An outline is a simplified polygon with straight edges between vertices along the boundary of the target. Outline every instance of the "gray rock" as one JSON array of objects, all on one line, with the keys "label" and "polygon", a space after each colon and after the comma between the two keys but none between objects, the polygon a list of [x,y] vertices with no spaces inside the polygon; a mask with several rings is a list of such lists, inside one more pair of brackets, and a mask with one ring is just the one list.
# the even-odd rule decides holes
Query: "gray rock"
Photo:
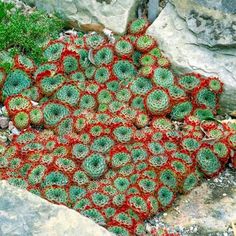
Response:
[{"label": "gray rock", "polygon": [[[180,17],[184,18],[187,23],[187,27],[197,36],[198,43],[211,47],[220,46],[236,46],[236,13],[236,0],[232,0],[224,1],[223,0],[212,2],[214,1],[198,0],[172,0],[172,2],[175,6],[178,13]],[[232,10],[232,14],[228,13]],[[231,6],[235,5],[235,7]]]},{"label": "gray rock", "polygon": [[[211,76],[218,77],[225,83],[225,90],[221,100],[222,106],[228,111],[236,110],[236,49],[235,45],[236,41],[230,35],[228,38],[215,40],[215,39],[204,41],[207,37],[207,32],[202,34],[192,30],[189,25],[191,21],[189,15],[193,14],[193,10],[196,12],[201,9],[202,13],[206,14],[210,17],[220,16],[226,14],[217,10],[213,10],[197,4],[195,0],[173,0],[174,4],[169,2],[167,5],[154,22],[149,28],[147,32],[158,40],[160,48],[162,49],[171,62],[174,70],[178,74],[193,72],[199,73],[206,76]],[[227,15],[229,22],[233,21],[235,16],[228,14]],[[206,30],[207,26],[205,24],[202,30]],[[220,40],[224,46],[219,47]],[[226,31],[221,34],[226,34]]]},{"label": "gray rock", "polygon": [[59,13],[62,17],[72,22],[77,26],[84,24],[98,23],[102,24],[106,27],[119,34],[123,34],[125,31],[128,23],[131,19],[135,17],[136,11],[140,0],[84,0],[46,0],[24,0],[25,3],[36,5],[37,8],[43,9],[50,13],[55,12]]},{"label": "gray rock", "polygon": [[153,22],[157,17],[159,13],[159,0],[149,0],[148,3],[148,20],[151,22]]},{"label": "gray rock", "polygon": [[0,181],[0,235],[19,236],[75,236],[111,236],[112,234],[89,219],[72,210],[65,207],[52,204],[24,190],[11,186],[5,181]]},{"label": "gray rock", "polygon": [[6,117],[0,117],[0,128],[4,129],[8,127],[9,123],[9,119]]}]

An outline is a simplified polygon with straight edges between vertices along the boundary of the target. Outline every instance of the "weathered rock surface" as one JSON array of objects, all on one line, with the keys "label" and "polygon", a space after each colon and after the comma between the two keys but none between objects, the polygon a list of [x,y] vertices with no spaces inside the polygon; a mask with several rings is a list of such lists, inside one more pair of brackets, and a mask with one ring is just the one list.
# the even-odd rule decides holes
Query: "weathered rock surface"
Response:
[{"label": "weathered rock surface", "polygon": [[191,72],[195,72],[200,73],[206,76],[218,76],[225,84],[225,91],[221,101],[222,104],[226,110],[236,110],[236,13],[236,6],[236,0],[226,1],[222,0],[218,1],[194,0],[172,0],[164,9],[148,30],[148,34],[154,36],[158,41],[161,48],[172,63],[174,71],[179,74]]},{"label": "weathered rock surface", "polygon": [[134,18],[140,0],[88,0],[51,0],[24,0],[24,2],[32,5],[36,5],[37,8],[47,10],[48,13],[55,12],[59,13],[61,16],[79,26],[80,24],[101,23],[106,27],[117,33],[122,34],[125,32],[128,23],[130,19]]},{"label": "weathered rock surface", "polygon": [[52,204],[28,192],[28,191],[19,189],[9,185],[6,181],[0,181],[0,235],[18,236],[28,236],[32,235],[37,236],[99,236],[109,236],[113,235],[105,229],[99,226],[91,220],[83,216],[76,212],[65,207]]}]

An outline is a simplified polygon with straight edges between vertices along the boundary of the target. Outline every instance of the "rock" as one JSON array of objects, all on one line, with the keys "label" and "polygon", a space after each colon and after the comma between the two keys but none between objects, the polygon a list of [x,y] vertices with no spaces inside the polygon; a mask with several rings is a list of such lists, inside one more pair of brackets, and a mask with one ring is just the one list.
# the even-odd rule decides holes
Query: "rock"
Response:
[{"label": "rock", "polygon": [[0,117],[0,128],[3,129],[7,128],[9,124],[9,119],[6,117]]},{"label": "rock", "polygon": [[13,128],[11,131],[11,133],[15,135],[19,135],[20,133],[20,132],[17,128]]},{"label": "rock", "polygon": [[41,198],[34,195],[25,190],[19,189],[10,185],[5,181],[0,181],[0,235],[10,235],[19,236],[23,235],[52,236],[109,236],[113,235],[105,229],[95,223],[91,220],[81,215],[75,211],[62,206],[55,205],[46,201]]},{"label": "rock", "polygon": [[98,23],[103,25],[113,31],[119,34],[123,34],[126,30],[127,25],[130,20],[135,17],[136,13],[140,0],[111,0],[107,1],[101,0],[89,0],[91,1],[83,0],[74,0],[76,1],[68,0],[31,0],[24,0],[25,3],[36,5],[37,8],[46,10],[49,13],[55,12],[60,14],[63,18],[74,24],[72,25],[76,28],[83,24],[89,24]]},{"label": "rock", "polygon": [[157,17],[159,13],[159,0],[149,0],[148,3],[148,20],[151,22],[153,22]]},{"label": "rock", "polygon": [[176,73],[179,74],[194,72],[207,76],[219,77],[225,83],[225,90],[221,100],[221,104],[226,111],[236,110],[236,53],[236,30],[234,23],[236,24],[236,14],[230,14],[233,10],[227,2],[236,2],[236,0],[228,1],[220,0],[222,1],[190,0],[172,0],[172,3],[168,3],[155,21],[149,28],[147,32],[158,40],[160,48],[164,51],[165,55],[169,58]]}]

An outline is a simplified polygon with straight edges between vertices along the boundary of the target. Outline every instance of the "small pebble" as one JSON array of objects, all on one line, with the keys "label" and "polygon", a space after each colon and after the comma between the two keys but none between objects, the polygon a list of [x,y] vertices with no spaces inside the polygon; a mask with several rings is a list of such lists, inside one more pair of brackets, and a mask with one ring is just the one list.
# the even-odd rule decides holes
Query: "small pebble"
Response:
[{"label": "small pebble", "polygon": [[6,129],[8,127],[9,123],[9,119],[6,117],[0,117],[0,128],[2,129]]},{"label": "small pebble", "polygon": [[9,127],[8,128],[10,131],[16,127],[14,126],[12,121],[9,122]]},{"label": "small pebble", "polygon": [[18,129],[14,127],[11,131],[13,135],[14,134],[19,135],[20,133],[20,131]]},{"label": "small pebble", "polygon": [[39,103],[31,100],[31,102],[33,106],[37,106]]}]

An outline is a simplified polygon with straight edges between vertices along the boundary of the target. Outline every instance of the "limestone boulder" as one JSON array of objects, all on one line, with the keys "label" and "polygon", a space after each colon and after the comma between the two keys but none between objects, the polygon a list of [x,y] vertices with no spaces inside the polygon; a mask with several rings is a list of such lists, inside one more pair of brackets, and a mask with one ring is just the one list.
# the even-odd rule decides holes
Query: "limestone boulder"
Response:
[{"label": "limestone boulder", "polygon": [[27,235],[42,236],[112,236],[112,234],[91,220],[81,215],[76,211],[69,209],[64,206],[60,206],[50,203],[43,199],[25,190],[19,189],[10,185],[5,181],[0,181],[0,235],[19,236]]},{"label": "limestone boulder", "polygon": [[222,107],[229,111],[236,110],[236,13],[236,0],[225,1],[223,0],[216,1],[210,0],[171,0],[150,27],[147,32],[158,40],[160,47],[164,53],[170,60],[173,68],[177,74],[193,72],[199,73],[206,76],[213,76],[218,77],[225,83],[225,90],[221,100]]},{"label": "limestone boulder", "polygon": [[22,0],[26,3],[31,5],[35,5],[37,8],[46,10],[49,13],[57,13],[70,22],[72,22],[73,26],[78,27],[82,24],[101,24],[113,31],[119,34],[125,33],[128,22],[135,17],[137,8],[141,0],[78,0]]}]

